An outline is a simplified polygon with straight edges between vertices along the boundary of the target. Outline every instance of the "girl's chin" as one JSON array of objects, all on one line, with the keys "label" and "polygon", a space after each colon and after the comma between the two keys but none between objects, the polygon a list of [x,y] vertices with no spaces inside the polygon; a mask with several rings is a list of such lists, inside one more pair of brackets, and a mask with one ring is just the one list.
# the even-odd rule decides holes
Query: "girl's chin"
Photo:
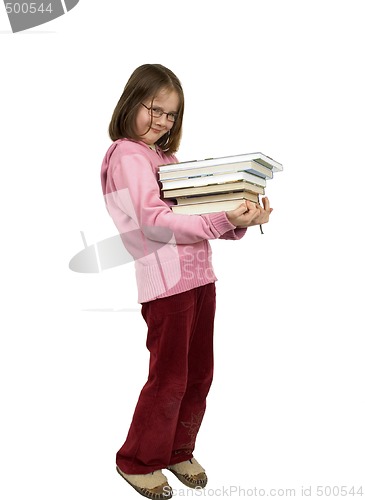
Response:
[{"label": "girl's chin", "polygon": [[161,135],[161,131],[156,131],[152,129],[150,129],[150,130],[146,135],[141,137],[141,139],[145,144],[149,145],[153,145],[163,136],[165,132],[162,134]]}]

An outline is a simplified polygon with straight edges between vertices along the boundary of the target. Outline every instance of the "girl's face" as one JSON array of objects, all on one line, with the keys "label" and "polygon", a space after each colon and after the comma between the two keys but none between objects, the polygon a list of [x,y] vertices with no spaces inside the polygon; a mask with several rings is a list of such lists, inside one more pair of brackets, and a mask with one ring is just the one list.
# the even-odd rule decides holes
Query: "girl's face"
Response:
[{"label": "girl's face", "polygon": [[[141,141],[148,145],[152,145],[171,129],[174,123],[173,121],[173,115],[177,113],[179,108],[179,98],[177,92],[173,90],[162,90],[157,95],[153,101],[147,100],[142,103],[136,117],[135,130],[136,134],[140,137]],[[157,111],[157,115],[159,110],[165,112],[159,118],[153,110]]]}]

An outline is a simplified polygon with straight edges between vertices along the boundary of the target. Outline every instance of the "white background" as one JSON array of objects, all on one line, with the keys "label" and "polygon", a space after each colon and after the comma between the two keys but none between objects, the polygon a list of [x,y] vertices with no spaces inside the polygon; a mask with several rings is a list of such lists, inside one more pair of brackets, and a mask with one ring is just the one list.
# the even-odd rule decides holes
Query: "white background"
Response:
[{"label": "white background", "polygon": [[[216,369],[206,415],[197,443],[196,457],[208,469],[210,494],[223,495],[222,487],[295,489],[299,497],[302,487],[321,485],[365,487],[364,436],[364,246],[363,242],[364,126],[364,33],[361,1],[253,1],[139,2],[82,0],[68,15],[24,33],[12,34],[4,8],[0,7],[1,78],[0,82],[1,164],[2,296],[0,368],[1,384],[1,497],[7,500],[30,498],[39,500],[114,499],[136,496],[114,471],[115,454],[126,435],[136,400],[147,374],[146,330],[138,309],[133,263],[97,275],[71,273],[67,263],[83,246],[79,231],[84,231],[89,244],[117,233],[104,207],[99,178],[101,160],[110,142],[107,133],[110,117],[128,77],[139,64],[159,62],[171,68],[182,80],[187,102],[180,161],[260,151],[283,163],[285,170],[268,183],[267,193],[275,210],[263,236],[254,228],[239,242],[212,241],[218,298],[215,347]],[[179,482],[169,475],[173,488],[180,488]]]}]

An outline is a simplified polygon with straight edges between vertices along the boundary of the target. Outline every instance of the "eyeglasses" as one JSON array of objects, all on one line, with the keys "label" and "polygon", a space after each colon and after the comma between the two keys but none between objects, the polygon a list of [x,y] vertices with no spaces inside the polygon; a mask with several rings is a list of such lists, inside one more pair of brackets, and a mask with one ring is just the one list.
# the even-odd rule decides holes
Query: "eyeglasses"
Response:
[{"label": "eyeglasses", "polygon": [[165,113],[167,116],[167,120],[171,122],[175,122],[177,120],[178,114],[179,113],[165,112],[160,108],[158,107],[149,107],[142,103],[141,103],[149,112],[150,115],[155,118],[159,118],[163,116]]}]

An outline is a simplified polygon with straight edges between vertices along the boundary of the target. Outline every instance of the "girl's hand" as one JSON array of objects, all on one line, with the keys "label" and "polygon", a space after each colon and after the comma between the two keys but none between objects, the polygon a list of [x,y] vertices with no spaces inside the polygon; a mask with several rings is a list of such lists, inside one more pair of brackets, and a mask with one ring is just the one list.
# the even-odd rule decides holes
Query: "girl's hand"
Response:
[{"label": "girl's hand", "polygon": [[266,223],[269,221],[269,217],[273,210],[270,206],[268,197],[262,198],[263,208],[258,204],[248,201],[243,202],[237,209],[230,211],[226,212],[228,220],[237,227],[243,228]]}]

